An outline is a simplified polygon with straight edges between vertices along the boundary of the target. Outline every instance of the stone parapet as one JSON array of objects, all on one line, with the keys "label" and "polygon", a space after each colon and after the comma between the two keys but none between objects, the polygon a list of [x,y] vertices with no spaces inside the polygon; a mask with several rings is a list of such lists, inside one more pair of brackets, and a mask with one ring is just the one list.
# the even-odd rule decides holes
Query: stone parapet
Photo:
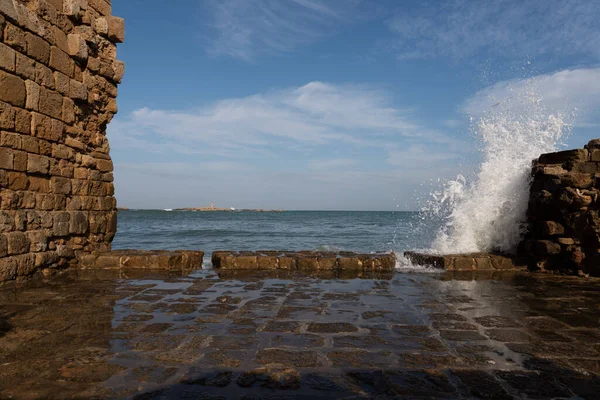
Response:
[{"label": "stone parapet", "polygon": [[125,40],[123,19],[111,16],[111,2],[106,0],[0,0],[0,282],[30,275],[39,270],[66,267],[73,263],[77,254],[109,250],[116,231],[116,201],[114,197],[113,169],[105,127],[117,112],[116,100],[117,87],[123,76],[124,64],[116,58],[116,44]]},{"label": "stone parapet", "polygon": [[535,270],[544,271],[557,271],[576,274],[581,273],[600,277],[600,138],[589,142],[584,148],[541,155],[534,163],[528,213],[529,231],[521,246],[521,252],[531,258],[530,267]]},{"label": "stone parapet", "polygon": [[502,255],[486,253],[455,254],[447,255],[440,255],[412,252],[404,252],[404,256],[412,263],[416,265],[427,266],[449,271],[508,271],[523,270],[527,269],[527,265],[525,261],[518,258]]},{"label": "stone parapet", "polygon": [[322,270],[337,271],[341,270],[366,271],[394,271],[397,259],[393,253],[377,254],[363,254],[348,252],[324,252],[302,251],[295,252],[283,251],[260,251],[256,252],[216,251],[212,255],[212,263],[214,268],[222,270]]},{"label": "stone parapet", "polygon": [[176,251],[155,251],[133,250],[121,250],[108,252],[80,255],[78,267],[82,269],[158,269],[170,271],[190,270],[201,269],[203,262],[204,252],[184,250]]}]

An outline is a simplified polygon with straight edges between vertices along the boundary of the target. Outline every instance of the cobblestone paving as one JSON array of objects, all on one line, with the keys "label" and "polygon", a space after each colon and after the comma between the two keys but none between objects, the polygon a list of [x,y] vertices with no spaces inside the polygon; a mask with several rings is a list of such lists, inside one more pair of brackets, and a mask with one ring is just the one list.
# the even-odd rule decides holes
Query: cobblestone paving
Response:
[{"label": "cobblestone paving", "polygon": [[138,399],[305,398],[485,398],[494,399],[527,398],[597,398],[600,391],[600,280],[521,274],[487,276],[420,274],[398,274],[369,277],[285,276],[218,275],[212,271],[199,271],[189,276],[158,275],[134,276],[141,272],[70,272],[44,282],[38,281],[0,286],[0,398],[134,398]]}]

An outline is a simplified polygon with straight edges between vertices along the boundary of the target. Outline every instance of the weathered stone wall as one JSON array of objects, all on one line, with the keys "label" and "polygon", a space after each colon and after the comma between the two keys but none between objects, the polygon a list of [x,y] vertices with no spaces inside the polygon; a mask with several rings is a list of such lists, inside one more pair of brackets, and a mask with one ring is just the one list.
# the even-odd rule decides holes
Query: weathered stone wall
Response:
[{"label": "weathered stone wall", "polygon": [[590,274],[600,277],[600,139],[595,139],[588,143],[585,148],[541,155],[534,165],[528,213],[529,225],[529,232],[522,246],[522,251],[531,258],[530,267],[535,270]]},{"label": "weathered stone wall", "polygon": [[0,281],[29,275],[38,270],[63,267],[75,262],[77,253],[108,250],[116,229],[116,201],[114,197],[113,170],[106,133],[106,126],[116,113],[117,84],[121,81],[125,65],[116,59],[116,44],[124,40],[123,19],[111,16],[111,0],[0,0]]}]

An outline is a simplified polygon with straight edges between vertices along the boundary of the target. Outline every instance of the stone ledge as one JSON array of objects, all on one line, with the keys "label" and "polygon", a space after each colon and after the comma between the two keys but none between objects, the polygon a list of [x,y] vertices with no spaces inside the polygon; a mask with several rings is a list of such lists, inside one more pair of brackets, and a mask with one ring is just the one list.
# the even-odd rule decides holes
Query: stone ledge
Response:
[{"label": "stone ledge", "polygon": [[86,269],[158,269],[171,271],[201,269],[203,261],[204,252],[183,250],[177,251],[155,251],[133,250],[120,250],[102,253],[83,254],[78,257],[79,268]]},{"label": "stone ledge", "polygon": [[438,255],[421,253],[408,251],[404,253],[405,257],[414,264],[420,265],[429,266],[450,271],[466,271],[485,270],[496,271],[527,270],[526,262],[520,259],[502,255],[486,253],[455,254],[447,255]]},{"label": "stone ledge", "polygon": [[339,271],[343,270],[362,271],[394,271],[397,259],[393,253],[385,254],[363,254],[348,252],[324,252],[302,251],[295,252],[283,251],[259,251],[255,252],[245,251],[238,252],[234,251],[215,251],[212,255],[212,263],[214,268],[224,270],[322,270]]}]

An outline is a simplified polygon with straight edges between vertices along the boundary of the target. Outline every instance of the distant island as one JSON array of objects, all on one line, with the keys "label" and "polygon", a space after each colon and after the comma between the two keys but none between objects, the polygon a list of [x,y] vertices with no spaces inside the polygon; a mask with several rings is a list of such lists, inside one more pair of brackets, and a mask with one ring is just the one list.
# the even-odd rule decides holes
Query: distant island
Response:
[{"label": "distant island", "polygon": [[[255,212],[284,212],[284,210],[252,209],[237,209],[232,207],[228,208],[220,208],[215,206],[212,202],[211,205],[207,207],[199,207],[177,208],[173,210],[178,211],[200,211],[204,212],[209,211],[215,211],[240,212],[244,211],[246,212],[250,211]],[[171,211],[171,209],[167,209],[165,210]]]}]

